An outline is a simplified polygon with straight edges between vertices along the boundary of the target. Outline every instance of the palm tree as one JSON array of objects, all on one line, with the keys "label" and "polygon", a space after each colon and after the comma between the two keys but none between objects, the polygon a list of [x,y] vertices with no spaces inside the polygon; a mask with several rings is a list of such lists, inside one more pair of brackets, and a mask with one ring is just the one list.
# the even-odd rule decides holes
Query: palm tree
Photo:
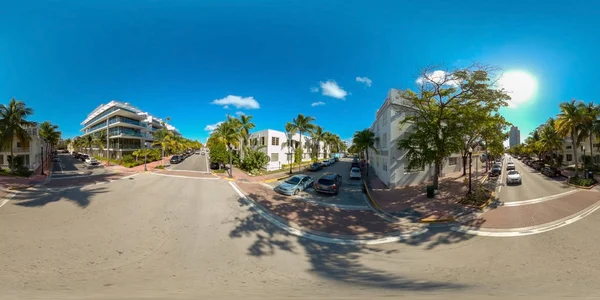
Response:
[{"label": "palm tree", "polygon": [[560,111],[555,122],[555,128],[559,135],[563,137],[569,136],[571,138],[572,146],[575,162],[575,176],[578,177],[577,153],[577,149],[578,143],[577,139],[578,135],[578,131],[577,130],[584,118],[582,113],[584,105],[581,101],[577,101],[574,99],[569,102],[564,102],[559,105]]},{"label": "palm tree", "polygon": [[578,143],[585,139],[589,139],[590,151],[590,156],[592,159],[592,164],[594,163],[593,158],[593,146],[595,138],[598,134],[597,129],[600,127],[598,118],[600,117],[600,109],[593,101],[586,105],[582,106],[582,122],[579,127]]},{"label": "palm tree", "polygon": [[71,145],[73,141],[71,138],[67,138],[65,141],[65,145],[68,152],[69,149],[69,145]]},{"label": "palm tree", "polygon": [[54,147],[57,145],[59,140],[60,140],[61,132],[57,130],[59,125],[55,125],[49,122],[50,121],[46,121],[42,123],[41,123],[39,127],[39,135],[49,144],[50,148],[49,150],[52,152],[54,151]]},{"label": "palm tree", "polygon": [[[107,132],[106,130],[102,130],[93,136],[93,143],[97,146],[98,146],[100,152],[100,156],[103,156],[104,147],[107,140]],[[107,162],[109,158],[107,156]]]},{"label": "palm tree", "polygon": [[[3,149],[10,148],[11,156],[11,161],[14,156],[13,147],[14,140],[17,139],[24,147],[28,147],[30,138],[29,134],[25,128],[35,125],[35,123],[25,119],[33,114],[33,109],[26,106],[24,102],[12,98],[8,105],[0,104],[0,132],[2,133]],[[14,166],[11,162],[10,167],[12,172],[14,172]]]},{"label": "palm tree", "polygon": [[[302,152],[302,156],[304,155],[302,144],[303,133],[312,133],[315,128],[315,125],[311,123],[316,119],[314,117],[308,116],[304,116],[303,114],[299,114],[291,123],[286,124],[286,128],[293,128],[292,132],[299,132],[300,138],[299,147]],[[303,157],[301,157],[300,162],[301,163]],[[289,127],[288,124],[292,124]],[[300,163],[299,165],[299,171],[300,169]]]},{"label": "palm tree", "polygon": [[544,150],[547,152],[553,152],[554,159],[554,163],[559,164],[557,150],[562,152],[562,148],[563,140],[556,130],[555,127],[555,121],[553,118],[549,118],[549,119],[546,123],[542,128],[540,134],[540,141]]},{"label": "palm tree", "polygon": [[163,127],[153,133],[154,140],[152,144],[154,146],[160,146],[161,148],[162,154],[161,158],[162,166],[164,166],[164,162],[165,152],[169,150],[172,144],[174,136],[174,134],[166,128],[166,123],[163,122]]},{"label": "palm tree", "polygon": [[236,121],[237,119],[228,116],[228,120],[220,124],[219,124],[214,133],[216,138],[226,144],[228,148],[229,154],[229,177],[232,178],[233,164],[233,158],[232,156],[233,148],[238,145],[240,140],[239,121]]},{"label": "palm tree", "polygon": [[375,146],[376,138],[373,132],[368,129],[363,129],[365,130],[355,132],[353,139],[353,143],[358,151],[364,151],[366,158],[367,163],[366,170],[367,168],[366,174],[368,177],[369,163],[369,153],[368,155],[369,150],[373,150],[376,154],[378,152]]},{"label": "palm tree", "polygon": [[318,160],[319,158],[320,146],[322,141],[324,141],[325,136],[326,132],[324,132],[322,127],[317,125],[317,127],[316,125],[311,133],[310,133],[313,144],[311,148],[311,153],[314,159]]},{"label": "palm tree", "polygon": [[248,115],[241,115],[239,119],[239,127],[240,133],[242,140],[241,150],[240,155],[241,153],[241,158],[243,158],[245,153],[245,147],[247,147],[248,143],[250,129],[251,130],[255,128],[255,124],[251,122],[252,116]]}]

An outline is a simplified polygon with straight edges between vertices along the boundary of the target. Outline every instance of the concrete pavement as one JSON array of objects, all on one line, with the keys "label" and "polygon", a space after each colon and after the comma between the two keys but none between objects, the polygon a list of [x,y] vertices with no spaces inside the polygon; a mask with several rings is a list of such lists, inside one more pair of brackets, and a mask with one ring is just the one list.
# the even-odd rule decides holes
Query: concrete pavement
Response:
[{"label": "concrete pavement", "polygon": [[178,164],[173,164],[168,167],[169,170],[178,171],[190,171],[206,173],[210,173],[208,156],[205,152],[205,155],[198,154],[194,154],[190,156],[183,161]]},{"label": "concrete pavement", "polygon": [[[226,180],[207,181],[145,174],[101,185],[76,188],[58,192],[21,192],[0,209],[0,267],[1,299],[61,298],[66,299],[188,299],[209,298],[280,299],[288,297],[303,299],[373,299],[405,296],[411,299],[453,298],[470,299],[554,299],[560,297],[599,297],[600,293],[597,288],[600,266],[596,245],[590,237],[600,234],[600,214],[594,213],[575,223],[543,234],[507,239],[477,237],[439,228],[405,241],[378,245],[339,245],[315,242],[280,230],[252,211],[243,203]],[[322,219],[324,224],[335,219]]]}]

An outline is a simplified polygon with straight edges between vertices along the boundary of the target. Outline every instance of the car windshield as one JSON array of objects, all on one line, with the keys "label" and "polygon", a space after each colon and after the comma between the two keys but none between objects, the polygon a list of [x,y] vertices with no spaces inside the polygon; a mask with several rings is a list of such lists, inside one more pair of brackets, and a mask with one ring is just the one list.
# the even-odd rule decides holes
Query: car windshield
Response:
[{"label": "car windshield", "polygon": [[180,156],[173,156],[172,159],[176,159]]},{"label": "car windshield", "polygon": [[298,184],[300,182],[301,178],[296,176],[295,176],[293,177],[292,177],[285,181],[285,183],[292,184]]},{"label": "car windshield", "polygon": [[354,172],[360,172],[360,169],[359,169],[355,167],[354,169],[353,167],[351,171]]},{"label": "car windshield", "polygon": [[335,182],[331,179],[322,178],[320,179],[319,179],[318,183],[324,185],[331,185]]},{"label": "car windshield", "polygon": [[509,170],[508,175],[515,175],[519,174],[518,171],[510,171]]}]

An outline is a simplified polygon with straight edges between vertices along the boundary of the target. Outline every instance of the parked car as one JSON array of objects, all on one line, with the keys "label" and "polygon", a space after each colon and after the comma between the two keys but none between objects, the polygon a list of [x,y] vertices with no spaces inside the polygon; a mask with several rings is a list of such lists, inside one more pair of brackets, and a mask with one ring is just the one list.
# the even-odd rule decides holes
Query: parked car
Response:
[{"label": "parked car", "polygon": [[336,173],[326,172],[320,177],[314,185],[315,190],[318,192],[332,194],[337,195],[342,184],[342,176]]},{"label": "parked car", "polygon": [[500,176],[502,172],[502,168],[501,165],[497,164],[492,167],[492,168],[489,175],[491,177],[496,177]]},{"label": "parked car", "polygon": [[353,159],[353,163],[358,163],[359,161],[358,157],[355,156]]},{"label": "parked car", "polygon": [[560,170],[560,169],[554,167],[548,166],[546,166],[541,169],[541,173],[549,177],[554,177],[561,176],[562,174]]},{"label": "parked car", "polygon": [[338,162],[339,161],[339,157],[334,157],[335,162]]},{"label": "parked car", "polygon": [[54,162],[60,162],[60,158],[58,156],[54,156],[52,160]]},{"label": "parked car", "polygon": [[358,162],[353,162],[351,166],[351,168],[355,168],[355,167],[360,169],[360,166]]},{"label": "parked car", "polygon": [[307,175],[294,175],[273,189],[279,193],[286,195],[296,195],[300,192],[313,185],[313,178]]},{"label": "parked car", "polygon": [[85,154],[80,154],[79,157],[80,160],[84,162],[89,158],[89,156]]},{"label": "parked car", "polygon": [[330,158],[329,161],[329,165],[333,165],[336,161],[335,158]]},{"label": "parked car", "polygon": [[318,171],[322,169],[322,167],[320,163],[319,162],[315,162],[307,169],[310,171]]},{"label": "parked car", "polygon": [[352,179],[361,179],[362,177],[360,168],[356,167],[352,167],[354,168],[351,168],[349,178]]},{"label": "parked car", "polygon": [[220,166],[219,163],[215,162],[211,162],[210,165],[210,169],[214,170],[218,170]]},{"label": "parked car", "polygon": [[100,162],[93,157],[88,157],[85,161],[86,164],[91,165],[98,165],[99,163]]},{"label": "parked car", "polygon": [[532,167],[536,170],[540,170],[545,166],[545,162],[543,161],[537,161],[532,163]]},{"label": "parked car", "polygon": [[508,162],[506,168],[507,171],[513,170],[517,169],[515,167],[515,164],[512,162]]},{"label": "parked car", "polygon": [[521,175],[518,171],[514,170],[510,170],[512,171],[508,171],[507,176],[507,184],[522,184],[522,179]]},{"label": "parked car", "polygon": [[170,163],[173,164],[177,164],[181,162],[182,161],[183,161],[182,157],[178,155],[173,156],[170,160]]},{"label": "parked car", "polygon": [[329,159],[325,159],[327,160],[323,160],[322,163],[326,166],[332,165],[331,164],[331,163]]}]

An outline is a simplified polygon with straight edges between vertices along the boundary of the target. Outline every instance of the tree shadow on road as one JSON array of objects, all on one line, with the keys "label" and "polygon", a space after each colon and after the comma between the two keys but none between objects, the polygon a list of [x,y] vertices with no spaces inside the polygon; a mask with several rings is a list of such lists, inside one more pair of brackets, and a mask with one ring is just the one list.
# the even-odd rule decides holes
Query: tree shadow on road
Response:
[{"label": "tree shadow on road", "polygon": [[94,187],[83,189],[83,185],[82,187],[76,187],[61,191],[44,190],[40,191],[22,191],[17,194],[11,199],[16,202],[15,205],[26,207],[40,207],[50,203],[61,201],[68,201],[73,202],[82,208],[86,208],[90,203],[91,199],[94,195],[107,192],[106,187]]},{"label": "tree shadow on road", "polygon": [[[369,287],[411,291],[454,290],[465,289],[469,287],[463,284],[414,280],[409,277],[378,269],[365,265],[362,261],[363,256],[375,253],[390,254],[394,251],[389,251],[373,246],[349,244],[335,244],[315,241],[310,239],[291,234],[277,227],[253,210],[253,212],[245,217],[236,219],[236,226],[230,233],[230,238],[250,237],[254,239],[252,244],[248,248],[248,255],[259,257],[274,255],[279,250],[299,255],[303,252],[311,266],[310,272],[318,276],[348,284]],[[241,207],[250,208],[245,199],[238,200]],[[285,224],[287,223],[279,217],[275,219]]]}]

